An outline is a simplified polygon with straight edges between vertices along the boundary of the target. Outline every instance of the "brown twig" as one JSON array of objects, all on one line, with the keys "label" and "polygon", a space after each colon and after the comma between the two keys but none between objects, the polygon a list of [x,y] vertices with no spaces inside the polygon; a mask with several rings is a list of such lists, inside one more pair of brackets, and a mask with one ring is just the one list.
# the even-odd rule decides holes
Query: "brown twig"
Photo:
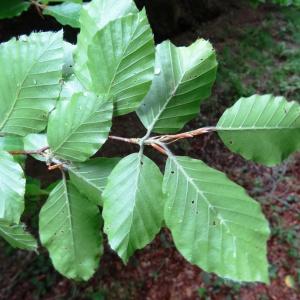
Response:
[{"label": "brown twig", "polygon": [[[166,152],[161,145],[164,144],[164,145],[176,142],[176,141],[181,139],[192,138],[206,133],[215,131],[217,129],[214,127],[204,127],[194,130],[190,131],[172,135],[164,135],[141,139],[139,138],[128,138],[110,135],[109,139],[115,140],[138,145],[141,144],[149,145],[166,156]],[[10,154],[15,155],[31,155],[33,154],[42,155],[45,150],[49,149],[48,146],[37,150],[27,151],[23,150],[9,151]],[[61,164],[56,164],[52,166],[49,166],[49,170],[52,170],[61,167]]]},{"label": "brown twig", "polygon": [[33,0],[31,0],[31,3],[35,8],[37,12],[40,16],[42,18],[44,18],[44,14],[43,16],[42,11],[43,10],[48,6],[43,4],[42,4],[37,1]]},{"label": "brown twig", "polygon": [[49,146],[36,150],[31,150],[33,151],[29,150],[30,151],[22,150],[17,150],[9,151],[10,154],[15,155],[30,155],[35,154],[40,155],[45,151],[49,149]]},{"label": "brown twig", "polygon": [[166,151],[160,146],[157,144],[154,143],[150,145],[152,146],[152,147],[159,152],[165,155],[167,155]]},{"label": "brown twig", "polygon": [[154,137],[151,139],[156,139],[160,141],[161,142],[168,143],[172,143],[177,141],[178,140],[182,139],[191,138],[210,132],[214,131],[217,129],[214,127],[204,127],[194,130],[190,131],[172,135],[166,135]]},{"label": "brown twig", "polygon": [[[192,138],[196,136],[210,132],[214,131],[217,129],[214,127],[205,127],[182,133],[171,135],[164,135],[151,137],[143,141],[147,145],[149,145],[156,144],[156,140],[157,141],[164,143],[172,143],[177,141],[178,140],[188,138]],[[139,138],[127,138],[116,136],[109,135],[110,140],[111,139],[134,144],[140,144],[141,139]]]},{"label": "brown twig", "polygon": [[30,0],[31,4],[41,9],[44,9],[48,6],[46,4],[42,4],[35,0],[31,0],[31,2]]},{"label": "brown twig", "polygon": [[58,164],[50,165],[48,166],[48,170],[52,171],[53,170],[59,169],[62,170],[63,168],[63,163],[56,163]]},{"label": "brown twig", "polygon": [[116,140],[125,142],[135,144],[139,144],[139,140],[141,139],[135,138],[127,138],[115,136],[110,135],[109,138],[113,140]]},{"label": "brown twig", "polygon": [[109,137],[110,139],[135,144],[140,144],[141,142],[146,145],[148,145],[152,147],[156,150],[165,155],[167,154],[166,152],[161,145],[162,144],[168,144],[176,142],[176,141],[181,139],[192,138],[206,133],[215,131],[217,129],[214,127],[202,127],[204,128],[199,128],[195,130],[190,131],[172,135],[166,135],[156,136],[144,139],[134,138],[127,138],[115,136],[110,135]]}]

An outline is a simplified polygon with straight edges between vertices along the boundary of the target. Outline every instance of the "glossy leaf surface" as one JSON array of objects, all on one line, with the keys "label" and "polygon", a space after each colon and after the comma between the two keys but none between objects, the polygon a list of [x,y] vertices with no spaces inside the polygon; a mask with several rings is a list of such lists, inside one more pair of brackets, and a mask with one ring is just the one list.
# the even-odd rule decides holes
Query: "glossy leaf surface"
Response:
[{"label": "glossy leaf surface", "polygon": [[113,170],[108,179],[107,185],[102,195],[103,199],[103,208],[104,230],[108,237],[109,244],[118,254],[125,263],[129,258],[136,250],[142,248],[152,241],[161,228],[163,216],[162,175],[158,167],[148,157],[135,153],[122,159]]},{"label": "glossy leaf surface", "polygon": [[98,205],[102,205],[103,203],[101,195],[107,183],[107,179],[113,169],[119,161],[119,158],[108,158],[98,157],[100,158],[95,158],[83,163],[74,163],[70,169],[69,167],[69,172],[71,181],[74,185],[80,187],[80,192],[82,193],[91,200]]},{"label": "glossy leaf surface", "polygon": [[247,195],[242,188],[230,180],[222,173],[205,165],[202,161],[186,157],[169,156],[165,172],[163,187],[164,192],[167,196],[165,211],[165,221],[172,234],[176,247],[185,258],[190,262],[197,265],[208,272],[213,272],[223,277],[240,281],[255,281],[268,282],[268,264],[266,256],[266,242],[269,236],[269,229],[267,221],[261,211],[260,205]]},{"label": "glossy leaf surface", "polygon": [[114,103],[115,114],[120,115],[128,113],[135,110],[148,91],[153,77],[155,52],[153,36],[145,11],[140,12],[142,13],[127,16],[111,22],[96,34],[88,48],[88,59],[87,64],[92,80],[92,87],[96,94],[107,94],[113,99]]},{"label": "glossy leaf surface", "polygon": [[81,92],[85,92],[86,90],[74,74],[73,74],[63,83],[60,95],[59,101],[65,100],[68,101],[71,99],[74,94]]},{"label": "glossy leaf surface", "polygon": [[14,136],[2,136],[4,137],[0,137],[0,152],[1,150],[8,151],[19,150],[23,150],[24,146],[23,140],[22,137]]},{"label": "glossy leaf surface", "polygon": [[[48,147],[47,135],[45,134],[29,134],[23,138],[24,146],[24,150],[27,151],[32,151],[39,150],[43,148]],[[41,155],[33,154],[32,156],[36,159],[42,161],[46,161],[46,158]]]},{"label": "glossy leaf surface", "polygon": [[23,171],[20,165],[14,161],[13,157],[8,153],[4,151],[0,151],[0,219],[7,221],[11,224],[13,223],[18,224],[20,220],[21,215],[24,209],[25,180]]},{"label": "glossy leaf surface", "polygon": [[143,101],[137,112],[139,117],[146,128],[150,131],[161,133],[169,133],[176,132],[181,129],[184,125],[198,114],[200,109],[199,104],[210,95],[212,86],[214,82],[216,75],[217,64],[214,50],[209,42],[204,40],[200,39],[188,47],[176,47],[171,42],[167,41],[157,46],[155,70],[155,75],[149,92]]},{"label": "glossy leaf surface", "polygon": [[43,14],[53,16],[60,24],[64,25],[68,25],[75,28],[79,28],[80,26],[79,19],[80,13],[82,6],[81,4],[69,2],[67,2],[57,5],[48,6],[43,10]]},{"label": "glossy leaf surface", "polygon": [[62,74],[64,82],[67,80],[69,80],[71,76],[72,76],[74,72],[73,68],[74,64],[74,60],[73,55],[76,48],[76,45],[74,45],[65,41],[63,42],[64,54],[64,61]]},{"label": "glossy leaf surface", "polygon": [[247,159],[270,166],[280,163],[292,153],[300,149],[300,105],[296,102],[288,102],[282,97],[274,97],[271,95],[255,95],[248,98],[242,98],[238,101],[230,108],[225,111],[217,125],[218,133],[225,144],[232,151],[240,154]]},{"label": "glossy leaf surface", "polygon": [[75,54],[75,59],[76,63],[74,68],[76,74],[78,78],[85,87],[88,88],[91,86],[91,78],[86,64],[87,62],[87,51],[92,39],[96,33],[111,21],[126,15],[130,13],[137,13],[138,11],[135,5],[133,0],[93,0],[84,6],[82,9],[79,20],[80,22],[80,32],[78,36],[78,40],[77,47]]},{"label": "glossy leaf surface", "polygon": [[51,32],[33,33],[29,36],[21,36],[18,40],[14,39],[0,45],[0,132],[7,134],[12,134],[24,136],[29,133],[39,132],[43,130],[47,123],[48,112],[53,109],[60,90],[60,86],[59,82],[62,76],[63,54],[63,48],[62,31],[55,33]]},{"label": "glossy leaf surface", "polygon": [[25,230],[25,229],[24,225],[20,224],[16,225],[11,225],[10,222],[0,219],[0,236],[6,240],[12,247],[26,250],[35,251],[37,250],[37,242],[33,236]]},{"label": "glossy leaf surface", "polygon": [[88,280],[93,274],[98,266],[100,256],[102,252],[100,229],[100,216],[98,207],[80,194],[76,188],[69,183],[63,180],[56,186],[50,194],[48,199],[41,210],[39,224],[40,239],[43,245],[48,249],[52,261],[55,267],[60,273],[69,278]]},{"label": "glossy leaf surface", "polygon": [[48,140],[51,151],[53,155],[64,160],[77,161],[84,161],[97,152],[106,140],[110,131],[112,114],[113,107],[111,102],[92,93],[85,92],[74,94],[70,101],[59,101],[56,109],[50,115],[47,133]]}]

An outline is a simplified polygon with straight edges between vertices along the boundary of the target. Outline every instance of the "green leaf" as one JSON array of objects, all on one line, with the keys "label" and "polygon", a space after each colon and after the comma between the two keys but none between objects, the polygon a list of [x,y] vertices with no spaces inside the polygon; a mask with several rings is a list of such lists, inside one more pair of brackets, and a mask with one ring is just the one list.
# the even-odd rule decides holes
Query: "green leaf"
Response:
[{"label": "green leaf", "polygon": [[4,219],[9,222],[18,224],[20,220],[21,215],[24,210],[25,179],[23,171],[20,165],[14,161],[13,157],[8,153],[0,150],[0,219]]},{"label": "green leaf", "polygon": [[73,95],[70,101],[59,101],[56,109],[50,114],[47,132],[48,141],[52,154],[56,157],[72,161],[84,161],[96,153],[106,140],[110,130],[113,106],[111,102],[99,97],[92,93],[85,92],[83,93],[78,93]]},{"label": "green leaf", "polygon": [[25,231],[25,226],[22,224],[15,225],[11,225],[10,222],[6,221],[7,220],[0,219],[0,236],[4,238],[12,247],[27,250],[33,251],[37,251],[37,242],[33,236],[29,233]]},{"label": "green leaf", "polygon": [[33,33],[29,36],[21,36],[18,40],[14,39],[0,45],[0,132],[7,134],[12,134],[24,136],[29,133],[39,132],[43,130],[47,123],[48,113],[53,109],[60,90],[60,86],[59,82],[61,78],[63,60],[62,35],[62,31],[55,33],[51,32],[37,33]]},{"label": "green leaf", "polygon": [[151,242],[160,229],[163,221],[163,197],[161,188],[162,184],[162,175],[158,167],[147,157],[136,153],[134,153],[122,159],[113,170],[108,179],[108,183],[102,195],[104,204],[103,205],[104,230],[108,237],[109,244],[118,254],[122,258],[123,262],[127,262],[136,249],[142,248]]},{"label": "green leaf", "polygon": [[76,47],[76,46],[72,44],[65,41],[63,42],[64,52],[64,61],[62,75],[64,80],[69,80],[71,76],[74,72],[73,71],[74,60],[73,57],[73,53]]},{"label": "green leaf", "polygon": [[137,112],[139,117],[149,132],[168,133],[176,132],[182,128],[185,124],[199,114],[199,106],[202,101],[210,95],[212,86],[216,76],[217,63],[215,53],[210,43],[202,39],[200,39],[188,47],[176,47],[171,42],[167,41],[157,46],[156,59],[155,75],[149,92],[143,101]]},{"label": "green leaf", "polygon": [[[23,150],[24,148],[22,137],[16,136],[2,136],[4,137],[0,137],[0,151],[14,151]],[[22,165],[25,161],[26,157],[25,155],[14,155],[14,160]]]},{"label": "green leaf", "polygon": [[275,97],[271,95],[255,95],[248,98],[242,98],[234,104],[231,108],[227,109],[217,124],[218,133],[225,144],[231,151],[241,154],[245,158],[270,166],[280,163],[292,153],[300,149],[300,105],[295,102],[287,102],[285,98],[281,97]]},{"label": "green leaf", "polygon": [[52,183],[48,186],[47,187],[46,189],[45,187],[45,191],[49,193],[47,194],[51,193],[51,192],[60,182],[60,180],[56,180],[56,181]]},{"label": "green leaf", "polygon": [[79,18],[82,5],[77,3],[68,2],[57,5],[49,6],[48,6],[43,10],[43,14],[45,15],[49,15],[53,17],[60,23],[63,25],[68,25],[75,28],[80,28]]},{"label": "green leaf", "polygon": [[163,190],[167,197],[165,209],[165,221],[172,234],[176,247],[185,258],[190,262],[197,265],[208,272],[213,272],[223,277],[240,281],[253,281],[268,282],[268,265],[266,255],[266,242],[269,236],[269,228],[266,220],[261,211],[260,205],[247,195],[244,189],[228,179],[224,174],[205,165],[202,161],[185,157],[170,156],[166,167],[163,185]]},{"label": "green leaf", "polygon": [[25,11],[30,7],[30,3],[29,1],[19,0],[1,0],[0,3],[0,19],[10,18],[21,15],[21,13]]},{"label": "green leaf", "polygon": [[40,196],[48,196],[49,194],[50,193],[46,190],[41,188],[41,180],[35,178],[29,177],[31,176],[26,176],[26,185],[25,198],[30,198],[31,202],[35,198],[39,199]]},{"label": "green leaf", "polygon": [[80,32],[78,36],[77,47],[75,53],[75,62],[76,62],[74,67],[76,75],[81,82],[87,88],[89,88],[91,84],[91,78],[86,64],[87,62],[87,51],[92,39],[96,33],[111,21],[126,15],[130,13],[137,13],[138,11],[135,5],[133,0],[94,0],[82,7],[79,22],[80,20]]},{"label": "green leaf", "polygon": [[41,210],[39,224],[40,239],[43,244],[48,250],[55,269],[68,278],[88,280],[93,274],[98,266],[100,256],[102,252],[100,228],[100,216],[98,207],[80,194],[70,183],[62,180],[54,189],[50,194],[47,201]]},{"label": "green leaf", "polygon": [[67,81],[64,81],[62,87],[59,100],[62,101],[69,101],[72,97],[73,95],[77,93],[86,91],[85,89],[74,74],[70,76]]},{"label": "green leaf", "polygon": [[87,63],[92,79],[93,90],[98,94],[107,94],[113,97],[115,112],[118,116],[135,110],[150,88],[151,82],[153,78],[155,51],[153,36],[145,11],[140,12],[142,13],[127,16],[111,22],[96,34],[88,48],[88,59]]},{"label": "green leaf", "polygon": [[112,170],[116,165],[119,162],[120,158],[107,158],[101,157],[99,158],[91,159],[86,162],[82,163],[75,163],[68,169],[71,181],[75,186],[80,187],[80,192],[82,193],[96,204],[99,205],[103,205],[102,197],[101,196],[104,189],[107,183],[107,179],[110,174]]},{"label": "green leaf", "polygon": [[[38,150],[43,148],[48,147],[47,135],[45,134],[29,134],[23,138],[24,146],[24,150],[27,151],[31,151]],[[41,155],[34,155],[36,154],[32,155],[35,159],[42,161],[46,161],[46,158]]]},{"label": "green leaf", "polygon": [[3,136],[5,137],[0,137],[0,150],[6,151],[23,150],[24,146],[22,138],[17,136]]}]

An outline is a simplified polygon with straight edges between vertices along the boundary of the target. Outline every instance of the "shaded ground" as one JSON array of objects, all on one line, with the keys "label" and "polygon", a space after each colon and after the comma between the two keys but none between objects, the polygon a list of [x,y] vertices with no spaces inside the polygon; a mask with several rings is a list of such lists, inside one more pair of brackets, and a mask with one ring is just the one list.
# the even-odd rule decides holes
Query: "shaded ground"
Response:
[{"label": "shaded ground", "polygon": [[[270,222],[272,229],[272,237],[268,244],[270,267],[271,285],[255,284],[239,284],[223,280],[202,271],[186,262],[175,249],[169,233],[164,229],[152,243],[143,250],[137,253],[125,267],[107,245],[97,274],[87,283],[75,283],[64,278],[55,272],[45,250],[41,249],[41,256],[14,250],[0,241],[0,299],[47,299],[138,299],[170,299],[174,300],[197,299],[242,299],[249,300],[280,299],[299,300],[300,267],[300,153],[294,156],[280,166],[273,168],[266,168],[244,160],[226,150],[214,133],[203,137],[179,143],[172,148],[175,153],[181,155],[189,155],[203,160],[212,166],[227,173],[231,179],[245,187],[249,193],[263,205],[263,209]],[[214,125],[224,109],[240,97],[258,92],[262,93],[269,92],[287,96],[289,100],[300,100],[300,11],[293,9],[284,10],[270,7],[263,7],[256,10],[245,7],[234,9],[229,13],[204,24],[195,24],[186,32],[182,32],[172,36],[172,40],[178,44],[188,44],[196,38],[204,36],[213,42],[218,51],[219,73],[212,97],[202,107],[201,116],[187,125],[187,129],[208,125]],[[134,115],[119,119],[112,131],[124,136],[136,136],[142,134]],[[27,201],[27,212],[25,220],[31,230],[36,231],[37,225],[36,214],[43,201],[31,197]],[[132,146],[121,147],[117,142],[106,145],[100,154],[110,156],[129,153],[137,150]],[[28,168],[32,176],[42,178],[43,168],[29,163]],[[149,155],[162,165],[165,159],[150,151]]]}]

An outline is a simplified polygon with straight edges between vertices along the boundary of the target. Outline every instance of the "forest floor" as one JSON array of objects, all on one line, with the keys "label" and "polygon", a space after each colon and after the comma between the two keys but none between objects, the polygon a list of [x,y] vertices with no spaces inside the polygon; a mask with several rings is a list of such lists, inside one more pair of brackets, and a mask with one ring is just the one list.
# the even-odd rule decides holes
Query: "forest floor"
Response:
[{"label": "forest floor", "polygon": [[[210,165],[226,173],[233,180],[246,188],[249,194],[262,204],[263,210],[270,223],[272,235],[268,243],[271,282],[269,286],[262,284],[241,284],[221,279],[187,263],[176,250],[169,232],[163,229],[153,242],[144,249],[136,252],[126,267],[105,243],[105,252],[96,275],[88,283],[78,283],[65,279],[54,270],[45,250],[42,249],[40,255],[14,250],[0,240],[0,299],[20,300],[49,299],[85,299],[96,300],[109,299],[158,300],[213,299],[220,300],[238,299],[249,300],[282,299],[297,300],[300,294],[300,153],[296,154],[282,164],[273,168],[262,167],[229,152],[214,134],[178,143],[172,148],[175,153],[201,159]],[[257,8],[241,7],[204,24],[200,24],[191,30],[170,37],[176,44],[188,44],[200,36],[211,40],[217,50],[219,65],[218,76],[212,96],[201,108],[201,113],[198,118],[187,125],[186,130],[215,124],[223,111],[241,96],[248,96],[255,93],[271,93],[285,96],[290,100],[300,101],[300,11],[292,8],[264,7]],[[36,213],[43,200],[28,194],[25,220],[34,233],[37,227]],[[134,136],[140,132],[134,115],[125,118],[128,125],[124,128],[121,117],[113,130],[129,136]],[[120,145],[112,143],[106,146],[100,154],[112,156],[120,152]],[[28,165],[33,177],[45,184],[38,167]],[[163,165],[164,159],[149,151],[149,155],[159,163]],[[131,145],[121,150],[125,154],[134,150]],[[2,27],[0,22],[0,40]]]}]

